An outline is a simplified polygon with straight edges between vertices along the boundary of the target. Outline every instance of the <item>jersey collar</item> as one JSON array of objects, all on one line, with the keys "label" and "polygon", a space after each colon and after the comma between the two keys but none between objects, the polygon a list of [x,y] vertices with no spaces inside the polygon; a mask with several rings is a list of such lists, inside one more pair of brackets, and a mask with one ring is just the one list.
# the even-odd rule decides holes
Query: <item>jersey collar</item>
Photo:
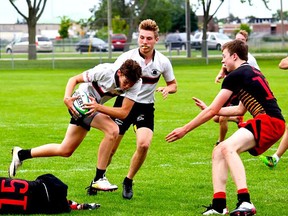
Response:
[{"label": "jersey collar", "polygon": [[117,88],[121,87],[120,86],[120,83],[118,74],[117,71],[119,70],[117,70],[114,76],[115,83]]},{"label": "jersey collar", "polygon": [[[140,56],[144,59],[145,59],[145,57],[140,51],[140,47],[138,50]],[[154,61],[155,54],[155,50],[154,48],[152,56],[152,60]]]}]

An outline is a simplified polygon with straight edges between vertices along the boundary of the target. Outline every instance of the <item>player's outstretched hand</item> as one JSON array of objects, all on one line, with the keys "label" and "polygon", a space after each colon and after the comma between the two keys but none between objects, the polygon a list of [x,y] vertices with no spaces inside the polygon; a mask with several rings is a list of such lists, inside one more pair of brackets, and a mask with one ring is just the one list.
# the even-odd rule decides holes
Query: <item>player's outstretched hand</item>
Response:
[{"label": "player's outstretched hand", "polygon": [[173,142],[179,139],[180,139],[185,136],[186,133],[183,127],[179,127],[181,128],[177,128],[175,129],[166,136],[165,140],[168,142]]},{"label": "player's outstretched hand", "polygon": [[195,97],[193,97],[191,98],[195,101],[195,105],[196,105],[202,110],[204,110],[207,106],[203,101]]}]

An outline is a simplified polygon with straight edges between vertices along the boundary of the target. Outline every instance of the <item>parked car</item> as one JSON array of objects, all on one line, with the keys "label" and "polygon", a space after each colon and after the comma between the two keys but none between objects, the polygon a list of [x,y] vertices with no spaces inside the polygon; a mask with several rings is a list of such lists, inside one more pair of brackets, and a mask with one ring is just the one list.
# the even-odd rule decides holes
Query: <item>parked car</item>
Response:
[{"label": "parked car", "polygon": [[[77,43],[75,48],[77,52],[81,52],[79,53],[85,52],[89,52],[87,51],[93,52],[100,51],[104,52],[108,51],[108,43],[99,38],[94,37],[92,38],[86,38],[81,40]],[[112,49],[113,51],[113,46]]]},{"label": "parked car", "polygon": [[[167,35],[165,39],[165,48],[168,50],[185,50],[187,45],[187,35],[184,31],[184,33],[171,33],[167,34]],[[191,34],[190,40],[193,36]]]},{"label": "parked car", "polygon": [[168,50],[175,50],[179,49],[180,50],[184,50],[186,48],[185,44],[179,34],[180,33],[171,33],[167,34],[167,35],[165,39],[165,48]]},{"label": "parked car", "polygon": [[[207,41],[208,49],[221,50],[221,46],[225,43],[230,41],[233,40],[226,35],[222,33],[216,32],[207,32]],[[195,34],[191,42],[191,44],[192,48],[200,50],[202,45],[202,39],[203,33],[201,32],[199,32]]]},{"label": "parked car", "polygon": [[[5,49],[6,51],[6,53],[10,53],[15,52],[13,53],[20,52],[28,52],[29,43],[28,38],[28,36],[25,36],[17,38],[7,45]],[[36,35],[35,39],[36,47],[36,51],[39,52],[52,52],[53,50],[53,44],[51,40],[48,37],[40,35]]]},{"label": "parked car", "polygon": [[127,38],[125,34],[114,34],[111,36],[111,40],[113,47],[114,45],[114,49],[112,50],[117,51],[123,51],[126,43],[127,42]]}]

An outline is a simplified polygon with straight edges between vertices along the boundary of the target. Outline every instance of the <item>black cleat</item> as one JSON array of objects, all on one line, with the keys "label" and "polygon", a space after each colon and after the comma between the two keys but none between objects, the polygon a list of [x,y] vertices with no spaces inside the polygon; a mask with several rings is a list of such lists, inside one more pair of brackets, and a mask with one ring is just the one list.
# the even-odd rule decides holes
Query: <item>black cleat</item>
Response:
[{"label": "black cleat", "polygon": [[122,194],[123,198],[127,199],[131,199],[133,197],[133,193],[132,184],[125,184],[123,181],[123,190]]}]

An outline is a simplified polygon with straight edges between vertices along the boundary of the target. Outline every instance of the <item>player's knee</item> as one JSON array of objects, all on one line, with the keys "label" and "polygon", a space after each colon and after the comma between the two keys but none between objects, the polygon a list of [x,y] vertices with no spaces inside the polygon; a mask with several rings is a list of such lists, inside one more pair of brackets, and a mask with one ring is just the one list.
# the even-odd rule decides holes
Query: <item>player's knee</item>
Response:
[{"label": "player's knee", "polygon": [[219,116],[215,116],[214,115],[213,120],[215,123],[219,123]]},{"label": "player's knee", "polygon": [[221,152],[224,157],[229,154],[231,154],[232,150],[233,152],[234,150],[231,144],[224,142],[222,142],[221,148]]},{"label": "player's knee", "polygon": [[219,122],[220,124],[225,123],[227,122],[227,118],[222,116],[220,117],[219,118]]},{"label": "player's knee", "polygon": [[215,146],[214,150],[213,148],[212,156],[212,160],[217,160],[221,154],[221,151],[219,145]]},{"label": "player's knee", "polygon": [[69,157],[73,154],[74,150],[67,149],[63,149],[60,154],[61,154],[62,157]]},{"label": "player's knee", "polygon": [[105,137],[110,139],[111,141],[115,142],[117,138],[119,133],[119,129],[117,125],[113,126],[112,126],[108,129],[110,130],[105,131]]},{"label": "player's knee", "polygon": [[138,150],[139,149],[142,151],[148,151],[148,150],[150,146],[150,142],[146,141],[141,141],[143,142],[139,142],[137,146],[138,146]]}]

